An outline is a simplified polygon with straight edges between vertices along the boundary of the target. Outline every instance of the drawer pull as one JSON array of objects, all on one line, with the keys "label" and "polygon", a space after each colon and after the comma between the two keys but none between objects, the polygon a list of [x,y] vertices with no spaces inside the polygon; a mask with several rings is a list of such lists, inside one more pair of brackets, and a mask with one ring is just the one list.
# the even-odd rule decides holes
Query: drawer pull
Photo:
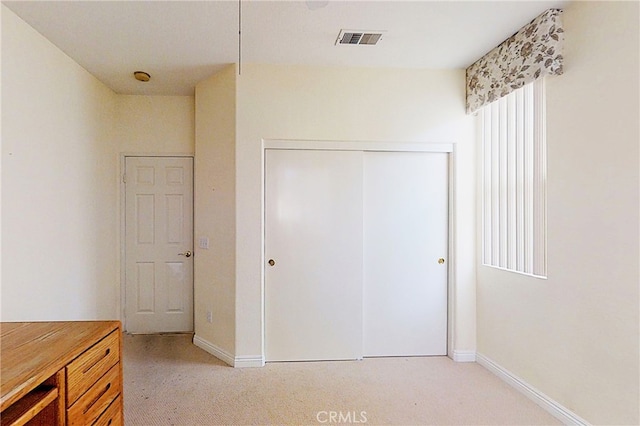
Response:
[{"label": "drawer pull", "polygon": [[[73,361],[67,367],[67,405],[71,406],[97,382],[104,376],[105,372],[109,370],[112,366],[118,363],[119,357],[120,345],[118,331],[111,333],[100,341],[96,343]],[[110,381],[105,379],[98,387],[94,388],[92,393],[84,398],[83,408],[90,401],[92,401],[95,395]],[[78,414],[82,414],[82,409],[78,409]]]},{"label": "drawer pull", "polygon": [[103,356],[99,358],[94,362],[83,370],[83,374],[85,374],[90,370],[103,359],[107,357],[110,353],[110,349],[112,348],[107,348]]},{"label": "drawer pull", "polygon": [[83,412],[85,415],[97,401],[110,389],[111,385],[111,383],[108,383],[104,389],[104,390],[100,392],[92,402],[86,406]]}]

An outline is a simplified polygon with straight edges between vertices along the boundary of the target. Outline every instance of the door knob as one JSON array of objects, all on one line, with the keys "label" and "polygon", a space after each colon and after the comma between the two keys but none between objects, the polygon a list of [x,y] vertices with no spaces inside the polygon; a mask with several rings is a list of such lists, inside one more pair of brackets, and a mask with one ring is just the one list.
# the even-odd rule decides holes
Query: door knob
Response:
[{"label": "door knob", "polygon": [[445,259],[443,258],[439,258],[438,261],[439,264],[443,264],[445,263]]},{"label": "door knob", "polygon": [[188,258],[192,256],[192,252],[191,251],[187,251],[183,253],[178,253],[178,255],[184,256]]},{"label": "door knob", "polygon": [[275,265],[275,261],[272,259],[271,258],[268,262],[268,263],[270,266],[274,266]]}]

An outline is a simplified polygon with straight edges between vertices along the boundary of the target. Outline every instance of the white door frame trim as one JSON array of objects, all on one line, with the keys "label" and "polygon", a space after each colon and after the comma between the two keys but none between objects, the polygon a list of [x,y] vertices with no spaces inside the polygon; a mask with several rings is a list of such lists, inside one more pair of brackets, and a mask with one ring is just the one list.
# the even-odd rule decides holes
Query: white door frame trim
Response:
[{"label": "white door frame trim", "polygon": [[[125,304],[126,285],[125,250],[126,241],[125,234],[125,217],[126,219],[125,201],[126,191],[124,178],[126,169],[126,157],[163,157],[190,158],[194,159],[194,153],[138,153],[120,152],[120,168],[118,176],[120,189],[119,206],[120,213],[119,222],[120,234],[119,232],[120,246],[120,252],[118,262],[120,273],[120,284],[119,289],[120,293],[119,302],[120,319],[122,323],[123,331],[127,331],[126,327]],[[194,177],[195,175],[195,161],[193,161],[194,165]]]},{"label": "white door frame trim", "polygon": [[323,150],[346,151],[381,151],[404,152],[444,152],[448,153],[453,152],[454,143],[427,143],[405,142],[352,141],[301,140],[288,140],[262,139],[263,149],[282,149],[305,150]]},{"label": "white door frame trim", "polygon": [[265,227],[266,220],[265,199],[266,166],[265,162],[267,149],[320,150],[330,150],[410,152],[449,153],[448,209],[448,244],[447,319],[447,356],[453,359],[455,350],[455,335],[456,313],[455,306],[456,284],[455,267],[456,257],[455,242],[456,228],[455,224],[456,212],[455,206],[456,184],[455,176],[456,166],[456,144],[448,143],[373,141],[349,141],[262,139],[261,162],[262,168],[261,197],[262,211],[261,222],[261,248],[261,282],[262,354],[262,365],[264,365],[265,355],[265,327],[266,323],[265,312]]}]

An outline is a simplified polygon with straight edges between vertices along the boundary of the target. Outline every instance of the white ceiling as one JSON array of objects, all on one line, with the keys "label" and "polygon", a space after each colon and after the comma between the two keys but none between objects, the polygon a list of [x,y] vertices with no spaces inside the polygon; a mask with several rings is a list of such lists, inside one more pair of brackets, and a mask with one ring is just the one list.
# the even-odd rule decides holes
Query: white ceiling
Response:
[{"label": "white ceiling", "polygon": [[[465,68],[546,9],[566,6],[569,0],[505,1],[340,1],[271,1],[241,0],[242,35],[241,52],[242,63],[306,64],[311,65],[448,69]],[[196,83],[208,77],[227,64],[238,62],[238,1],[3,1],[3,3],[82,66],[115,91],[122,94],[172,95],[192,95]],[[375,46],[334,46],[340,29],[363,30],[386,30],[385,37]],[[137,82],[131,73],[140,69],[151,74],[152,78],[148,83]]]}]

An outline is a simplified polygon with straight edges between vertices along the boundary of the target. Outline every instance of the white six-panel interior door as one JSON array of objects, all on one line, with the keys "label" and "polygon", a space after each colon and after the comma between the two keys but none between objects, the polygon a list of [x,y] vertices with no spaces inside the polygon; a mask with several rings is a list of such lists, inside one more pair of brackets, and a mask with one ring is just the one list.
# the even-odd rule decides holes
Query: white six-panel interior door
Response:
[{"label": "white six-panel interior door", "polygon": [[445,355],[447,346],[448,163],[448,154],[443,152],[386,152],[274,149],[266,149],[265,155],[265,359],[271,361],[360,359],[369,356]]},{"label": "white six-panel interior door", "polygon": [[125,157],[125,329],[132,333],[191,332],[193,328],[193,160],[189,157]]}]

